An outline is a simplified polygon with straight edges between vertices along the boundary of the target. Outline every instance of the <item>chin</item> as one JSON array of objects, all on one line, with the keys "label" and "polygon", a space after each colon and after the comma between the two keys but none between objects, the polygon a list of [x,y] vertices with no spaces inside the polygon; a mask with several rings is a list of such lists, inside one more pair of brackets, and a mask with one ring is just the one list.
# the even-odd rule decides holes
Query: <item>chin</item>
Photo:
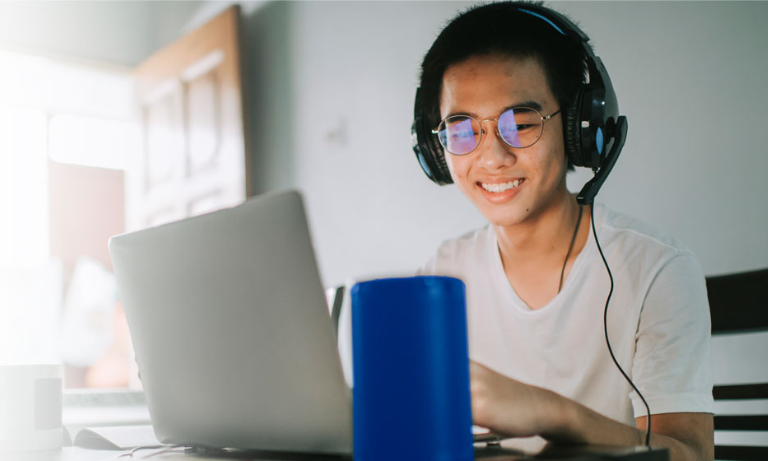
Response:
[{"label": "chin", "polygon": [[521,223],[528,217],[528,213],[523,210],[524,206],[509,206],[499,207],[495,210],[494,207],[483,206],[478,208],[482,215],[493,225],[497,227],[510,227]]}]

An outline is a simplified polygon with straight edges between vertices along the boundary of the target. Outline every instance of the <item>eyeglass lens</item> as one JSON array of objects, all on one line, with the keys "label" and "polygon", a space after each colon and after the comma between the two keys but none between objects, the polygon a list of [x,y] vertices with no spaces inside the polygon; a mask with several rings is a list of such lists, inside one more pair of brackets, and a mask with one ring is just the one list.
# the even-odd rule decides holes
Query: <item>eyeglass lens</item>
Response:
[{"label": "eyeglass lens", "polygon": [[[504,142],[513,147],[527,147],[535,143],[542,134],[543,122],[541,114],[534,109],[526,108],[508,109],[499,116],[497,124],[499,133]],[[438,137],[441,144],[446,150],[455,155],[464,155],[473,151],[478,145],[481,139],[482,127],[478,120],[470,116],[458,115],[444,119],[438,128]]]}]

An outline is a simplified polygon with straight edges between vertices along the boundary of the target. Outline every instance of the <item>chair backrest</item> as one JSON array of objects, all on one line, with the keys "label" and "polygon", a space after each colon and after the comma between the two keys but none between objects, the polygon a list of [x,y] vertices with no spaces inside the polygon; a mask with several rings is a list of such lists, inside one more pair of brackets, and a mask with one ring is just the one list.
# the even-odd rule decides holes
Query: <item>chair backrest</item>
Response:
[{"label": "chair backrest", "polygon": [[[733,274],[707,277],[706,281],[712,322],[712,335],[716,337],[721,336],[768,331],[768,269]],[[748,401],[768,399],[768,382],[743,383],[714,386],[713,393],[716,402],[735,401]],[[715,415],[714,422],[716,431],[735,431],[764,432],[768,441],[768,414],[749,414],[733,415]],[[715,444],[715,460],[768,460],[768,446]],[[748,361],[764,370],[768,367],[768,350],[752,350],[750,355],[740,354],[733,360]]]}]

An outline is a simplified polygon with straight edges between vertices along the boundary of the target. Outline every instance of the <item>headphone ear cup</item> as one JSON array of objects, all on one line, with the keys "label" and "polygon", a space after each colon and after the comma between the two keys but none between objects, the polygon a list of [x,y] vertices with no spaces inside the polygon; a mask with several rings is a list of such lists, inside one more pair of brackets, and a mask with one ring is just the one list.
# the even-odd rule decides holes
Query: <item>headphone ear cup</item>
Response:
[{"label": "headphone ear cup", "polygon": [[444,185],[453,183],[450,173],[448,169],[442,148],[430,135],[432,130],[427,130],[421,116],[417,116],[412,125],[411,131],[412,141],[412,148],[422,169],[429,179],[439,185]]},{"label": "headphone ear cup", "polygon": [[433,158],[435,159],[439,173],[437,176],[437,183],[441,185],[453,184],[453,180],[450,174],[450,171],[447,166],[446,155],[444,150],[437,140],[435,136],[430,136],[431,151],[433,152]]},{"label": "headphone ear cup", "polygon": [[413,150],[422,169],[429,179],[439,185],[444,185],[453,183],[445,158],[445,155],[441,145],[433,135],[424,118],[420,107],[419,88],[417,90],[414,113],[414,121],[411,128],[412,146]]},{"label": "headphone ear cup", "polygon": [[577,167],[581,167],[585,166],[585,162],[582,153],[580,136],[581,110],[581,106],[583,98],[583,88],[577,94],[573,101],[569,104],[564,112],[564,141],[566,154],[573,165]]}]

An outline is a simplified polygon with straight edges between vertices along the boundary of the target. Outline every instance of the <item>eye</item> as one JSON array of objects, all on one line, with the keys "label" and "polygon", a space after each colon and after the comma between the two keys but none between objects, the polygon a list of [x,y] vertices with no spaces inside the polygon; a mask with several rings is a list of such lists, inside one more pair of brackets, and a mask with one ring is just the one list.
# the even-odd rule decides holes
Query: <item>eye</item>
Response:
[{"label": "eye", "polygon": [[476,133],[464,130],[466,131],[459,131],[451,132],[450,136],[451,136],[452,139],[460,139],[472,137],[476,136],[477,133]]}]

